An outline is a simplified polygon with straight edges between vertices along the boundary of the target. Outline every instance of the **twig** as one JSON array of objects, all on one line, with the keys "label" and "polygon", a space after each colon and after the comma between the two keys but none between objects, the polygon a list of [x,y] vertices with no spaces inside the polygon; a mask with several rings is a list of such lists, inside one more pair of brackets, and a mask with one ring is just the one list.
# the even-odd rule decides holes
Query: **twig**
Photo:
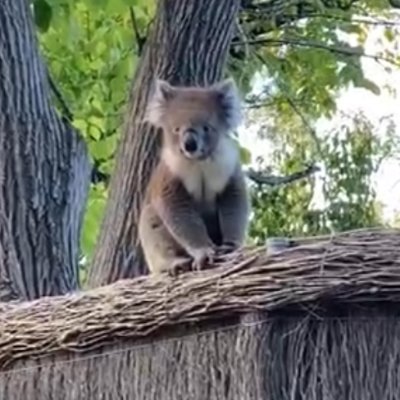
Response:
[{"label": "twig", "polygon": [[[307,7],[314,8],[308,1],[286,2],[287,6],[283,1],[270,1],[264,1],[256,2],[254,5],[252,1],[242,1],[242,8],[248,11],[267,11],[270,13],[277,10],[281,10],[285,8],[296,6],[297,9],[302,10]],[[329,9],[336,9],[344,11],[348,11],[358,0],[352,0],[347,3],[343,2],[322,1],[324,8]]]},{"label": "twig", "polygon": [[254,171],[252,168],[247,171],[247,175],[250,179],[259,184],[265,184],[271,186],[276,186],[288,184],[298,180],[302,179],[320,171],[319,167],[315,165],[311,165],[303,170],[295,172],[291,174],[284,176],[263,175],[262,173]]},{"label": "twig", "polygon": [[307,16],[307,18],[317,18],[334,20],[360,25],[358,24],[377,26],[386,26],[391,27],[400,26],[400,21],[389,20],[376,18],[369,18],[363,17],[351,18],[343,16],[335,15],[320,13],[315,13]]},{"label": "twig", "polygon": [[63,116],[70,122],[73,121],[73,115],[68,106],[61,93],[57,87],[49,72],[47,72],[48,79],[50,86],[51,90],[52,90],[62,109]]},{"label": "twig", "polygon": [[[308,18],[318,12],[320,8],[311,2],[307,1],[297,1],[292,2],[290,1],[284,2],[277,0],[253,3],[251,1],[243,6],[243,11],[250,16],[255,16],[254,20],[262,20],[274,18],[276,26],[283,26],[289,23],[297,21],[304,18]],[[322,1],[323,8],[329,10],[329,9],[347,11],[351,9],[358,0],[353,0],[346,3],[326,1]]]},{"label": "twig", "polygon": [[234,42],[231,44],[236,46],[245,45],[261,45],[263,44],[273,46],[279,46],[284,45],[314,48],[328,51],[329,52],[350,56],[354,56],[374,59],[376,61],[385,61],[400,68],[400,64],[393,60],[389,58],[382,56],[365,53],[357,49],[349,47],[345,47],[331,46],[318,42],[298,39],[292,39],[286,38],[284,39],[256,39],[245,42]]},{"label": "twig", "polygon": [[248,103],[249,104],[244,107],[246,109],[258,109],[266,107],[271,107],[277,103],[274,101],[266,101],[266,102]]},{"label": "twig", "polygon": [[315,130],[311,125],[307,119],[294,102],[289,96],[285,96],[286,100],[295,113],[299,116],[303,124],[308,130],[312,137],[315,143],[318,154],[322,154],[322,151],[319,139]]},{"label": "twig", "polygon": [[133,6],[131,6],[130,9],[130,13],[132,25],[136,40],[138,48],[138,54],[140,55],[142,52],[146,38],[141,36],[141,34],[139,32],[137,21]]},{"label": "twig", "polygon": [[[235,22],[237,31],[242,41],[247,42],[247,40],[246,35],[242,26],[237,19]],[[250,46],[244,46],[244,50],[246,58],[248,57],[250,52],[249,47]]]},{"label": "twig", "polygon": [[[311,136],[315,143],[317,152],[322,155],[322,151],[319,139],[315,130],[311,125],[307,119],[300,110],[295,103],[289,96],[285,94],[285,99],[286,101],[297,115],[299,116],[303,124],[308,130]],[[266,66],[268,66],[267,62],[266,61],[259,53],[255,52],[254,52],[256,57]],[[284,93],[285,93],[282,89],[281,87],[280,90]]]}]

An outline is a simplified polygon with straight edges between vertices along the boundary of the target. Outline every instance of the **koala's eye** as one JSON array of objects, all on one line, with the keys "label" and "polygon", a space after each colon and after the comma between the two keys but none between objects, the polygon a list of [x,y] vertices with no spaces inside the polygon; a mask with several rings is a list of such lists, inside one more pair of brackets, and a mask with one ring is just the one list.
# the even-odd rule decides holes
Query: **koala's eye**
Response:
[{"label": "koala's eye", "polygon": [[174,130],[175,133],[177,133],[181,130],[180,129],[179,127],[175,127]]},{"label": "koala's eye", "polygon": [[210,129],[209,128],[207,125],[204,125],[203,128],[204,132],[208,133]]}]

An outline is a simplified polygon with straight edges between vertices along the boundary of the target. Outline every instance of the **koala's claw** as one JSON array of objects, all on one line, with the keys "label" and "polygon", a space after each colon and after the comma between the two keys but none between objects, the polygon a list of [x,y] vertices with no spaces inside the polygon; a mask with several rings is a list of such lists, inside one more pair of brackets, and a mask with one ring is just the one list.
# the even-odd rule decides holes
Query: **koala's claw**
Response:
[{"label": "koala's claw", "polygon": [[207,248],[203,249],[199,249],[193,257],[193,261],[192,265],[193,269],[199,271],[203,269],[207,264],[211,264],[213,262],[215,254],[215,250],[212,248]]}]

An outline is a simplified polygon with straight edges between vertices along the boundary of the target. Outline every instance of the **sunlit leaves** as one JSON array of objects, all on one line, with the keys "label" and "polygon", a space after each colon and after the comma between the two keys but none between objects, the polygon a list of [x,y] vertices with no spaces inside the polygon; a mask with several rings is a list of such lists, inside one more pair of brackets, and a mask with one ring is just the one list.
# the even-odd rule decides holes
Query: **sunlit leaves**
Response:
[{"label": "sunlit leaves", "polygon": [[[282,106],[290,111],[290,107],[284,106],[284,99],[302,104],[301,109],[310,118],[316,119],[321,116],[330,117],[336,110],[336,95],[339,90],[352,85],[364,88],[376,94],[380,94],[380,88],[364,76],[361,61],[365,52],[364,45],[371,27],[376,25],[368,23],[368,17],[359,11],[365,8],[375,12],[385,10],[380,1],[367,1],[359,4],[359,8],[351,8],[335,9],[333,5],[325,7],[323,2],[310,2],[309,9],[315,9],[308,17],[297,21],[289,22],[279,29],[271,29],[268,18],[264,23],[261,14],[249,14],[245,19],[243,31],[249,35],[247,39],[258,43],[245,47],[249,55],[241,66],[234,68],[235,77],[237,68],[242,80],[246,82],[246,74],[253,75],[255,66],[260,70],[260,64],[267,66],[268,76],[273,78],[279,91],[274,94],[278,107]],[[288,20],[298,12],[297,6],[288,7],[284,11]],[[389,40],[395,37],[395,27],[387,26],[385,34]],[[395,62],[394,56],[387,51],[376,56],[390,57]],[[279,108],[279,113],[288,111]],[[355,14],[357,9],[362,16]],[[292,108],[292,114],[294,117],[296,113]]]},{"label": "sunlit leaves", "polygon": [[117,135],[113,134],[108,136],[101,140],[95,141],[90,142],[89,146],[90,152],[95,159],[100,160],[108,160],[112,158],[114,154],[116,149],[117,139]]},{"label": "sunlit leaves", "polygon": [[323,193],[329,206],[326,210],[327,218],[330,222],[333,229],[338,230],[352,229],[380,224],[376,206],[376,196],[372,184],[372,178],[378,167],[385,139],[380,139],[372,132],[373,128],[364,117],[360,116],[353,123],[353,128],[344,124],[332,133],[332,138],[327,140],[324,147],[325,164],[327,173],[324,179],[323,188]]},{"label": "sunlit leaves", "polygon": [[[372,183],[373,178],[379,167],[381,159],[391,153],[396,143],[392,137],[379,137],[373,125],[362,115],[358,115],[353,119],[343,117],[343,123],[326,135],[321,146],[322,155],[317,164],[322,167],[323,173],[318,175],[318,183],[314,176],[289,186],[277,188],[253,187],[252,196],[254,217],[251,222],[250,233],[255,242],[263,242],[269,235],[308,235],[353,229],[381,224],[381,212]],[[300,169],[302,161],[307,158],[307,147],[299,140],[295,140],[290,144],[283,139],[278,145],[272,161],[276,167],[276,173],[284,175]],[[296,126],[292,125],[293,138],[299,138],[295,134]]]},{"label": "sunlit leaves", "polygon": [[[138,0],[36,0],[34,6],[36,24],[41,27],[40,44],[50,70],[51,75],[73,116],[72,124],[80,131],[87,143],[91,159],[95,160],[100,172],[110,174],[113,167],[116,147],[122,124],[124,112],[134,70],[138,56],[135,51],[135,36],[133,31],[130,7],[135,7],[138,28],[144,32],[150,18],[149,10],[153,5],[153,1],[145,2]],[[91,186],[82,235],[82,250],[86,256],[90,256],[98,230],[104,208],[107,188],[102,183]]]},{"label": "sunlit leaves", "polygon": [[389,42],[393,42],[395,38],[396,37],[394,31],[393,33],[393,29],[387,28],[385,29],[384,30],[384,35],[387,41],[388,40]]},{"label": "sunlit leaves", "polygon": [[[250,118],[267,128],[260,128],[263,137],[268,137],[276,147],[272,157],[266,161],[276,173],[287,174],[302,168],[301,163],[317,161],[325,167],[324,181],[318,180],[319,189],[313,186],[313,179],[282,188],[253,187],[253,206],[254,216],[251,227],[251,237],[263,241],[269,234],[309,234],[369,225],[379,222],[379,210],[372,185],[371,178],[377,167],[377,157],[382,157],[389,152],[390,144],[377,141],[372,127],[357,121],[356,127],[351,127],[349,120],[341,127],[343,132],[335,131],[321,142],[318,152],[313,138],[315,122],[321,117],[332,118],[337,111],[336,103],[338,94],[349,87],[364,88],[376,95],[380,95],[382,88],[371,78],[364,75],[362,59],[388,58],[396,63],[395,52],[382,42],[394,43],[397,33],[397,27],[388,25],[382,29],[382,39],[378,39],[385,51],[364,49],[370,30],[377,25],[365,13],[374,12],[373,18],[384,18],[388,5],[379,0],[358,2],[358,7],[343,9],[325,8],[321,1],[308,3],[311,10],[316,5],[310,17],[299,20],[289,18],[298,12],[296,6],[284,8],[287,23],[277,29],[272,28],[269,19],[263,20],[261,14],[249,14],[245,19],[243,30],[248,41],[258,43],[247,47],[249,55],[245,63],[236,62],[234,70],[246,83],[254,76],[254,69],[271,83],[258,98],[252,100],[252,104],[268,104],[253,111]],[[315,197],[317,192],[325,203],[316,208],[310,206],[310,197]],[[246,79],[246,72],[250,78]]]},{"label": "sunlit leaves", "polygon": [[86,211],[84,219],[81,244],[83,253],[87,256],[90,257],[94,248],[100,227],[100,223],[102,219],[107,199],[107,192],[105,187],[102,183],[97,185],[91,185]]}]

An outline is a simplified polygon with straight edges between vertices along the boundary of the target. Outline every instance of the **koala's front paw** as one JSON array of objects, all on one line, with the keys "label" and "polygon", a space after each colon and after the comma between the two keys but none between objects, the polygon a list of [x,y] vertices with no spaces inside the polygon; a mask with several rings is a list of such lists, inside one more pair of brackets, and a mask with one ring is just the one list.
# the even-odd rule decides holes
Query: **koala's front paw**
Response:
[{"label": "koala's front paw", "polygon": [[189,257],[187,258],[178,258],[174,260],[173,261],[170,266],[170,267],[167,271],[168,275],[172,277],[176,277],[182,273],[184,273],[188,271],[190,271],[191,261]]},{"label": "koala's front paw", "polygon": [[192,251],[193,262],[192,265],[194,270],[203,270],[207,263],[208,264],[212,263],[215,255],[215,251],[216,250],[211,247],[205,247],[207,248],[202,248]]}]

